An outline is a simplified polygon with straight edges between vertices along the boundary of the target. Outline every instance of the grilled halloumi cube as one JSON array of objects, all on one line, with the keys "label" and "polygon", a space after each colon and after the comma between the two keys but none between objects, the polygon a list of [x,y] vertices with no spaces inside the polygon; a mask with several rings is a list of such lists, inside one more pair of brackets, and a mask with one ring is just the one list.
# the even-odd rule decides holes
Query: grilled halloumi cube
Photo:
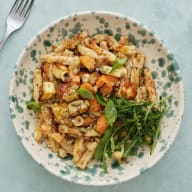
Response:
[{"label": "grilled halloumi cube", "polygon": [[58,123],[63,123],[63,119],[69,118],[68,117],[68,107],[66,103],[61,103],[63,104],[55,104],[51,105],[51,108],[54,115],[54,120]]},{"label": "grilled halloumi cube", "polygon": [[56,93],[56,91],[55,86],[53,82],[43,82],[42,87],[42,94],[40,99],[43,100],[48,100],[52,98]]}]

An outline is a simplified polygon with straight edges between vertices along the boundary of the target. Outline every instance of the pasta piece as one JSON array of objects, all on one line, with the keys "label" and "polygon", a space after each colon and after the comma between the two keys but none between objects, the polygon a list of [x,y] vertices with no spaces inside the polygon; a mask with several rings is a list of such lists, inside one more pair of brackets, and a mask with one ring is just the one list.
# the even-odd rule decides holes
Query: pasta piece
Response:
[{"label": "pasta piece", "polygon": [[41,62],[52,63],[59,63],[70,67],[68,68],[75,73],[78,73],[80,68],[80,61],[78,56],[72,56],[74,57],[68,56],[57,55],[43,54],[45,55],[41,55],[40,58]]},{"label": "pasta piece", "polygon": [[100,134],[93,128],[89,129],[90,128],[86,128],[87,130],[85,132],[84,136],[87,137],[99,137],[102,135]]},{"label": "pasta piece", "polygon": [[52,127],[53,125],[53,121],[52,114],[50,108],[46,107],[47,106],[42,106],[41,109],[40,115],[41,119],[44,123],[46,126]]},{"label": "pasta piece", "polygon": [[93,58],[93,59],[98,58],[98,54],[93,50],[84,46],[80,45],[79,44],[78,49],[79,53],[82,55],[87,56]]},{"label": "pasta piece", "polygon": [[148,93],[149,101],[154,102],[152,101],[157,101],[156,89],[155,88],[155,83],[152,77],[151,73],[149,69],[144,69],[144,70],[145,86]]},{"label": "pasta piece", "polygon": [[99,66],[99,69],[102,74],[106,74],[106,75],[110,74],[112,70],[112,66],[106,65],[103,65]]},{"label": "pasta piece", "polygon": [[108,59],[109,64],[112,64],[113,65],[116,60],[116,56],[111,52],[106,50],[103,50],[101,53],[102,56],[106,57],[107,61]]},{"label": "pasta piece", "polygon": [[118,78],[127,78],[127,69],[124,67],[120,67],[116,69],[111,73],[109,74]]},{"label": "pasta piece", "polygon": [[84,120],[83,117],[79,116],[77,116],[73,118],[72,121],[73,125],[78,127],[83,125],[84,124]]},{"label": "pasta piece", "polygon": [[145,86],[141,86],[139,87],[138,87],[137,91],[137,95],[135,99],[135,100],[139,102],[144,101],[147,99],[147,91]]},{"label": "pasta piece", "polygon": [[109,47],[109,49],[110,49],[118,44],[114,37],[104,34],[96,34],[98,35],[94,35],[93,38],[94,40],[97,44],[101,42],[102,41],[106,41]]},{"label": "pasta piece", "polygon": [[88,40],[87,38],[87,41],[85,43],[86,46],[91,49],[95,51],[98,55],[102,53],[101,52],[104,50],[102,48],[97,45],[94,41],[94,40],[89,38]]},{"label": "pasta piece", "polygon": [[60,133],[56,132],[55,133],[49,134],[49,138],[50,137],[56,141],[57,143],[61,143],[63,139]]},{"label": "pasta piece", "polygon": [[51,148],[52,151],[56,153],[59,151],[59,145],[52,137],[48,137],[47,141],[47,145],[50,149]]},{"label": "pasta piece", "polygon": [[139,69],[139,70],[143,69],[144,64],[146,59],[145,55],[141,53],[137,53],[132,59],[133,67],[135,67]]},{"label": "pasta piece", "polygon": [[140,72],[138,68],[132,68],[131,75],[131,83],[134,83],[136,87],[138,87],[140,82]]},{"label": "pasta piece", "polygon": [[145,61],[145,56],[143,54],[137,53],[134,57],[133,55],[132,62],[132,67],[131,78],[131,82],[135,84],[138,87],[140,85],[142,74],[143,68]]},{"label": "pasta piece", "polygon": [[43,73],[44,77],[43,75],[43,81],[53,81],[52,66],[52,64],[46,63],[43,65]]},{"label": "pasta piece", "polygon": [[91,159],[92,159],[95,152],[95,150],[97,146],[97,142],[90,142],[86,144],[88,146],[88,150],[85,151],[85,152],[77,163],[77,166],[81,169],[83,170],[84,169],[88,166],[87,165]]},{"label": "pasta piece", "polygon": [[107,50],[108,50],[108,46],[106,41],[101,41],[99,44],[102,49]]},{"label": "pasta piece", "polygon": [[59,148],[59,156],[63,158],[67,157],[68,154],[67,153],[65,149],[61,148]]},{"label": "pasta piece", "polygon": [[71,39],[64,40],[63,42],[54,49],[54,52],[58,52],[56,53],[64,51],[66,49],[74,49],[77,45],[81,44],[81,43],[87,36],[87,32],[85,31],[81,33]]},{"label": "pasta piece", "polygon": [[114,47],[114,51],[115,50],[125,55],[131,56],[136,54],[137,50],[136,52],[136,47],[133,45],[116,45],[118,46]]},{"label": "pasta piece", "polygon": [[72,117],[73,116],[79,115],[87,111],[88,111],[89,103],[88,101],[78,100],[72,102],[68,105],[69,113]]},{"label": "pasta piece", "polygon": [[69,72],[67,67],[62,64],[53,64],[52,71],[53,76],[58,79],[62,80],[64,82],[68,82],[70,81],[70,77]]},{"label": "pasta piece", "polygon": [[43,132],[41,128],[41,123],[38,123],[38,124],[35,129],[34,134],[34,138],[37,143],[41,143],[43,139]]},{"label": "pasta piece", "polygon": [[78,137],[82,136],[82,134],[78,129],[74,127],[75,128],[71,128],[65,125],[59,125],[59,127],[58,127],[60,131],[60,132],[71,135],[72,136]]}]

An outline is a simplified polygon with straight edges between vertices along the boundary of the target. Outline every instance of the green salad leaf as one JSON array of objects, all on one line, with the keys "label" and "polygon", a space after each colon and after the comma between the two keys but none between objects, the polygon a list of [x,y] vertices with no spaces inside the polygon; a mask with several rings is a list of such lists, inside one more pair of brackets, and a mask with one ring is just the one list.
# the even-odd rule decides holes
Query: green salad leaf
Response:
[{"label": "green salad leaf", "polygon": [[109,100],[106,105],[104,110],[104,114],[107,121],[110,126],[112,126],[115,121],[116,121],[117,117],[117,110],[113,101],[114,100]]},{"label": "green salad leaf", "polygon": [[117,58],[113,66],[112,67],[111,71],[110,72],[110,73],[114,72],[117,68],[121,67],[126,63],[127,59],[128,58],[120,58],[122,59]]},{"label": "green salad leaf", "polygon": [[29,109],[33,109],[35,113],[36,112],[40,112],[41,108],[41,105],[33,100],[26,102],[27,108]]},{"label": "green salad leaf", "polygon": [[97,92],[95,96],[97,101],[98,101],[98,103],[104,106],[106,106],[106,102],[100,92]]},{"label": "green salad leaf", "polygon": [[132,101],[121,98],[116,99],[114,98],[110,98],[105,106],[104,111],[105,116],[110,126],[102,137],[96,149],[95,155],[95,159],[102,162],[104,171],[107,172],[107,159],[113,156],[114,152],[122,152],[122,159],[128,156],[136,154],[138,149],[141,145],[145,145],[149,147],[152,154],[156,146],[160,133],[160,126],[161,120],[168,107],[170,96],[165,98],[161,98],[155,102],[151,102],[147,101],[141,102]]},{"label": "green salad leaf", "polygon": [[87,89],[83,88],[79,88],[77,92],[81,97],[89,99],[94,99],[94,96],[92,92]]}]

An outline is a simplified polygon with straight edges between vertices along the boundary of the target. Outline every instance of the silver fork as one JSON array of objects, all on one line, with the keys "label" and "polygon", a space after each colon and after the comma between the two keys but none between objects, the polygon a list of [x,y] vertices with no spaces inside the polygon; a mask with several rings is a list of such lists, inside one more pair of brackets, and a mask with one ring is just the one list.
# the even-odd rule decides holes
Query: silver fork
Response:
[{"label": "silver fork", "polygon": [[21,28],[24,24],[27,18],[28,17],[32,7],[34,0],[15,0],[15,1],[9,13],[7,20],[7,24],[6,31],[1,41],[0,42],[0,50],[1,50],[5,43],[7,39],[10,35],[11,33]]}]

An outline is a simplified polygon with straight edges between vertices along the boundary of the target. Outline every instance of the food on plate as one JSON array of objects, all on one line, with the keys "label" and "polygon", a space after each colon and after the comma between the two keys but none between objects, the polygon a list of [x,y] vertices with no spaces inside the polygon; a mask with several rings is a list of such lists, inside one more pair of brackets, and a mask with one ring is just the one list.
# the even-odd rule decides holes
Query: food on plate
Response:
[{"label": "food on plate", "polygon": [[82,170],[86,168],[91,160],[94,159],[102,162],[104,170],[107,171],[107,160],[111,158],[121,163],[125,159],[130,155],[136,154],[138,149],[142,144],[150,147],[151,154],[155,148],[160,131],[160,122],[167,107],[168,99],[159,97],[149,68],[146,64],[146,55],[142,53],[123,35],[119,41],[107,34],[98,34],[90,36],[87,32],[83,32],[70,39],[66,39],[58,45],[54,45],[49,53],[44,54],[40,56],[40,61],[41,65],[34,70],[33,89],[33,99],[27,103],[27,107],[34,110],[37,117],[37,124],[34,133],[34,138],[38,144],[45,142],[50,149],[61,157],[64,158],[70,155],[74,164]]}]

